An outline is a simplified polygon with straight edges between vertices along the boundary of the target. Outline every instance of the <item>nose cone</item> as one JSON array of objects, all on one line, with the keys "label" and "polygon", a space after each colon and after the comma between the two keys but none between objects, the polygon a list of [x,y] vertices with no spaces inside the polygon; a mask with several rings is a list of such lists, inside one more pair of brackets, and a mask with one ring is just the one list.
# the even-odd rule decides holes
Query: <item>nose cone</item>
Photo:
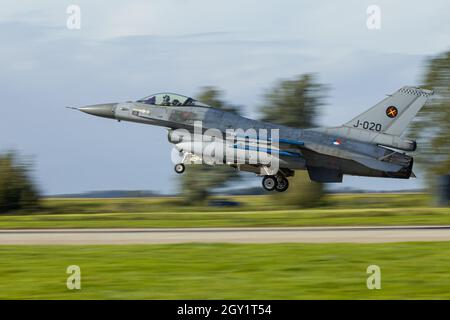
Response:
[{"label": "nose cone", "polygon": [[107,104],[103,104],[91,105],[79,108],[77,109],[83,112],[88,114],[97,116],[102,117],[114,119],[115,117],[115,108],[117,104],[118,103],[111,103]]}]

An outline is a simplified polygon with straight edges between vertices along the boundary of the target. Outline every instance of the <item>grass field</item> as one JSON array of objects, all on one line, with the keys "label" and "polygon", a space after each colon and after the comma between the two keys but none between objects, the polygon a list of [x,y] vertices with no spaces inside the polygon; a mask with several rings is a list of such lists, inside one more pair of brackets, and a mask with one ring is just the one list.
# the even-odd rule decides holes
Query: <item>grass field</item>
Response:
[{"label": "grass field", "polygon": [[99,228],[202,227],[242,227],[322,226],[363,225],[435,225],[450,224],[450,208],[434,208],[427,206],[429,196],[422,194],[371,194],[349,195],[328,195],[323,206],[312,209],[297,209],[280,205],[270,197],[260,196],[233,197],[232,199],[240,202],[241,206],[229,208],[181,206],[178,198],[96,199],[48,199],[44,201],[43,208],[39,212],[31,214],[18,213],[5,215],[0,215],[0,229],[37,228]]},{"label": "grass field", "polygon": [[[19,299],[243,299],[417,299],[450,299],[450,242],[436,242],[431,243],[362,244],[302,244],[242,245],[208,244],[110,246],[0,246],[0,299]],[[70,265],[78,265],[81,269],[81,290],[70,291],[66,287],[66,268]],[[366,286],[367,265],[377,264],[381,269],[381,290],[368,290]]]},{"label": "grass field", "polygon": [[[211,244],[84,246],[0,246],[0,299],[333,299],[450,299],[450,242],[427,243],[349,244]],[[274,197],[262,196],[231,197],[241,206],[229,208],[183,206],[178,198],[94,199],[45,199],[39,212],[19,212],[0,216],[0,229],[35,228],[216,227],[362,225],[429,225],[450,224],[450,208],[433,208],[428,206],[429,198],[423,194],[366,194],[350,195],[327,195],[320,207],[312,209],[298,209],[278,204]],[[80,265],[82,274],[82,290],[69,291],[66,287],[66,268],[70,265]],[[380,266],[382,273],[382,290],[368,290],[366,286],[366,268],[373,264]]]},{"label": "grass field", "polygon": [[320,209],[265,211],[223,212],[219,211],[207,212],[191,212],[181,213],[173,212],[151,213],[115,213],[93,214],[64,214],[30,215],[18,215],[0,216],[0,229],[51,228],[131,228],[196,227],[272,227],[305,226],[384,225],[450,225],[450,208],[418,208],[393,208],[371,209]]}]

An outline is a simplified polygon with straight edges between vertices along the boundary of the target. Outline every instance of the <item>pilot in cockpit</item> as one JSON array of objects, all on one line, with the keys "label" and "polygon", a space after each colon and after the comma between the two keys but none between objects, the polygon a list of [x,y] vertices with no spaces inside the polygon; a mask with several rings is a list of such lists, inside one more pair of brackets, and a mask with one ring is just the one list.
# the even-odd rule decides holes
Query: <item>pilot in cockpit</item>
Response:
[{"label": "pilot in cockpit", "polygon": [[165,95],[163,96],[163,100],[161,104],[161,105],[165,106],[169,106],[171,105],[170,101],[170,97],[169,95]]}]

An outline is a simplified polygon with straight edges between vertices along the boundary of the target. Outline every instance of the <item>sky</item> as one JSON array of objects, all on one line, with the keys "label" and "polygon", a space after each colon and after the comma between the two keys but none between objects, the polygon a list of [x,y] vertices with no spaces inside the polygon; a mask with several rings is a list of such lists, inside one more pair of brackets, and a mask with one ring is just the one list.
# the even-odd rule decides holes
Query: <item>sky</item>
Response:
[{"label": "sky", "polygon": [[[320,124],[326,126],[341,125],[404,85],[420,85],[427,59],[449,49],[450,19],[450,1],[436,0],[425,5],[422,1],[356,0],[352,1],[244,0],[211,1],[205,0],[55,1],[43,0],[2,1],[0,13],[0,151],[15,149],[35,162],[34,177],[45,194],[75,193],[92,190],[139,189],[170,193],[176,191],[178,181],[171,160],[171,147],[164,128],[115,121],[89,116],[64,107],[135,100],[153,93],[166,91],[195,96],[203,86],[212,85],[223,90],[225,99],[242,107],[244,115],[256,118],[265,92],[281,79],[288,79],[300,74],[315,72],[319,82],[329,85],[327,104],[322,110]],[[346,177],[340,186],[376,190],[395,190],[421,188],[425,182],[418,167],[418,179],[410,180]],[[80,10],[80,29],[69,29],[67,23],[73,16],[66,9],[75,4]],[[376,5],[379,10],[379,29],[368,28],[367,24],[374,16],[370,5]],[[245,183],[258,186],[259,179],[248,176]]]}]

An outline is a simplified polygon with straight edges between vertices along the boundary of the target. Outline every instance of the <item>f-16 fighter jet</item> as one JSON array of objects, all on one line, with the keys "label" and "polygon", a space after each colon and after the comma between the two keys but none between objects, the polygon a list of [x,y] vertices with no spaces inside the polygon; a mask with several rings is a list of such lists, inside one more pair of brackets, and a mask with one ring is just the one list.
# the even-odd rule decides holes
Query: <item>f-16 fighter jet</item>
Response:
[{"label": "f-16 fighter jet", "polygon": [[[175,164],[175,172],[182,174],[185,170],[185,164],[203,162],[214,165],[229,165],[238,170],[253,172],[263,177],[262,185],[265,190],[284,192],[289,187],[288,178],[293,176],[296,170],[307,170],[312,181],[327,183],[342,182],[344,175],[408,179],[413,176],[413,158],[405,153],[415,151],[417,146],[415,141],[401,137],[407,126],[433,93],[432,91],[409,86],[405,86],[341,126],[306,129],[288,127],[266,122],[250,119],[218,109],[186,96],[170,93],[157,93],[132,102],[99,104],[75,108],[85,113],[106,118],[160,126],[168,129],[168,139],[175,147],[179,159]],[[207,153],[209,159],[214,161],[204,161]]]}]

